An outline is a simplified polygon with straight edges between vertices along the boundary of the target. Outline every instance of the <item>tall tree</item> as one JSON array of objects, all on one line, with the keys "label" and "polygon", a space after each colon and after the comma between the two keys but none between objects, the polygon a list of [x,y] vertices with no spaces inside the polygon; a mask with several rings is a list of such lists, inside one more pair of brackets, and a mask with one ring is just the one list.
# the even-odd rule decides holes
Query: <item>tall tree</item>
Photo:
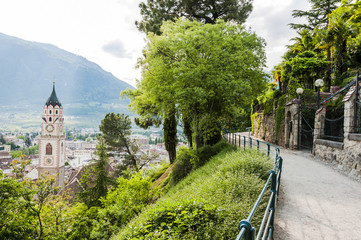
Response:
[{"label": "tall tree", "polygon": [[107,192],[111,181],[108,172],[107,166],[108,160],[108,156],[106,152],[104,139],[101,137],[99,137],[99,143],[97,147],[96,155],[98,156],[98,160],[89,167],[85,171],[80,181],[81,182],[82,190],[79,194],[79,199],[83,202],[89,207],[97,206],[101,206],[100,199],[106,197]]},{"label": "tall tree", "polygon": [[[296,24],[292,23],[290,24],[291,28],[296,29],[299,33],[303,30],[307,30],[312,32],[316,29],[327,29],[329,24],[329,14],[331,14],[333,10],[335,10],[341,1],[342,0],[308,0],[311,4],[311,10],[307,11],[299,10],[294,10],[292,16],[298,18],[305,17],[307,20],[307,24]],[[326,73],[325,78],[326,87],[330,88],[331,84],[332,63],[331,60],[331,51],[330,47],[326,47],[326,59],[329,63]]]},{"label": "tall tree", "polygon": [[218,19],[222,19],[226,21],[233,21],[240,24],[244,23],[246,19],[252,10],[252,6],[253,0],[148,0],[139,4],[143,20],[136,22],[138,29],[146,33],[151,32],[157,34],[161,34],[161,26],[163,21],[171,20],[174,21],[178,18],[182,17],[187,19],[201,21],[199,22],[214,24]]},{"label": "tall tree", "polygon": [[17,178],[13,177],[7,177],[0,169],[0,210],[1,214],[0,221],[0,239],[34,239],[36,236],[36,230],[33,225],[36,220],[33,214],[30,213],[28,207],[29,203],[26,199],[33,198],[34,192],[30,186],[24,184],[24,182]]},{"label": "tall tree", "polygon": [[144,52],[146,57],[139,62],[142,69],[142,81],[138,83],[137,93],[142,93],[141,95],[132,94],[132,90],[128,90],[133,105],[141,104],[139,100],[143,98],[142,94],[153,99],[154,104],[163,112],[175,110],[177,115],[184,115],[190,119],[194,142],[197,148],[206,143],[213,136],[219,135],[221,131],[219,123],[232,114],[234,108],[241,108],[249,104],[254,96],[265,88],[265,76],[262,70],[265,61],[264,48],[264,42],[254,34],[246,31],[238,25],[229,24],[222,21],[212,25],[186,20],[179,20],[174,23],[169,21],[163,24],[161,36],[149,35],[149,42]]},{"label": "tall tree", "polygon": [[[138,29],[146,33],[154,33],[160,36],[162,23],[167,20],[174,21],[178,18],[185,18],[198,21],[203,23],[214,24],[218,19],[222,19],[226,21],[232,21],[239,24],[244,23],[246,19],[252,10],[252,6],[253,0],[223,0],[219,1],[215,0],[148,0],[139,5],[141,13],[143,18],[140,22],[136,22]],[[163,119],[163,128],[165,145],[169,155],[170,162],[175,161],[176,151],[176,139],[178,116],[174,110],[160,111],[156,110],[154,113],[154,107],[156,104],[148,102],[148,107],[145,103],[141,108],[138,103],[138,112],[147,112],[142,115],[140,120],[136,122],[138,126],[145,128],[152,124],[160,125],[159,119]],[[182,117],[184,130],[187,134],[188,142],[192,147],[191,137],[192,133],[188,118]],[[138,93],[137,96],[142,95]]]},{"label": "tall tree", "polygon": [[293,10],[292,16],[295,18],[301,18],[305,17],[307,20],[307,24],[300,24],[290,23],[289,25],[294,29],[298,31],[304,29],[312,31],[317,28],[322,29],[327,28],[329,20],[328,19],[328,15],[332,13],[332,11],[336,9],[341,2],[341,0],[308,0],[311,4],[311,9],[307,11],[301,10]]},{"label": "tall tree", "polygon": [[105,143],[113,149],[113,150],[123,152],[124,150],[127,154],[126,158],[127,164],[133,168],[137,171],[138,169],[136,154],[138,147],[135,143],[131,141],[130,137],[131,133],[131,121],[128,115],[122,114],[108,113],[102,121],[99,127],[100,131],[104,134]]}]

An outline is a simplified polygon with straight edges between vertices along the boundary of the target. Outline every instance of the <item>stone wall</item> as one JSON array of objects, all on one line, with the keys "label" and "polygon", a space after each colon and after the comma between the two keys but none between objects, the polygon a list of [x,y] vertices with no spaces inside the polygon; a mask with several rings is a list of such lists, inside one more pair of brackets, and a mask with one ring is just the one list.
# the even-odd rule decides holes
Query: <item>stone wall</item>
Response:
[{"label": "stone wall", "polygon": [[351,87],[344,99],[344,139],[342,143],[320,139],[324,128],[324,122],[322,119],[321,115],[325,115],[325,109],[321,108],[316,112],[315,121],[314,144],[313,153],[315,157],[324,162],[331,164],[335,168],[342,171],[355,178],[361,179],[361,134],[353,133],[354,125],[354,112],[355,88]]},{"label": "stone wall", "polygon": [[276,123],[276,116],[275,111],[274,109],[273,114],[269,115],[265,115],[261,112],[256,114],[258,115],[252,119],[253,121],[253,130],[252,135],[257,138],[261,139],[267,142],[276,144],[284,147],[285,146],[284,131],[284,120],[282,123],[278,137],[276,137],[276,131],[275,127]]},{"label": "stone wall", "polygon": [[[351,176],[356,178],[361,179],[361,141],[355,141],[348,139],[346,144],[340,142],[339,146],[335,146],[335,142],[321,139],[316,139],[314,146],[314,154],[316,158],[324,162],[331,164],[335,168],[342,171]],[[361,139],[361,134],[358,134],[360,137]]]}]

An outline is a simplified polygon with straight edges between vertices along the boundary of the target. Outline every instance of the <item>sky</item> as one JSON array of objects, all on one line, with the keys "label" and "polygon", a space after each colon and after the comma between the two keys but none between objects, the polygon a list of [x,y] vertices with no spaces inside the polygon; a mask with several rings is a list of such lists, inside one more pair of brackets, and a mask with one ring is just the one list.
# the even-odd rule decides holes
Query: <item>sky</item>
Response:
[{"label": "sky", "polygon": [[[134,22],[141,19],[138,5],[143,0],[0,0],[0,32],[12,36],[35,42],[49,43],[70,52],[84,57],[96,63],[105,70],[112,73],[116,77],[136,87],[136,79],[140,79],[140,70],[135,68],[137,60],[141,55],[142,50],[145,45],[145,34],[138,31]],[[295,31],[290,29],[287,24],[296,21],[291,18],[292,10],[297,9],[307,10],[309,6],[308,0],[254,0],[253,11],[245,24],[266,41],[267,69],[269,71],[280,62],[282,56],[286,50],[286,45],[290,44],[289,39],[297,35]]]}]

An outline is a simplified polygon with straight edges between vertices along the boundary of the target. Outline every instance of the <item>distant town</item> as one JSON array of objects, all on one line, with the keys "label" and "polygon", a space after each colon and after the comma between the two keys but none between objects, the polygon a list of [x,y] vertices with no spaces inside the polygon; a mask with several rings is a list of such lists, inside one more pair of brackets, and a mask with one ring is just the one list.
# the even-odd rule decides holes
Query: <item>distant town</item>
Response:
[{"label": "distant town", "polygon": [[[40,129],[36,132],[22,132],[18,131],[14,132],[0,130],[0,167],[6,175],[12,175],[11,163],[22,155],[25,154],[27,159],[31,159],[31,164],[25,168],[27,178],[32,179],[37,179],[38,175],[39,157],[38,142],[41,134]],[[65,184],[69,181],[71,177],[81,170],[85,166],[97,159],[95,152],[98,141],[96,137],[101,132],[93,128],[88,128],[84,129],[74,129],[65,131],[66,135],[65,144],[65,174],[64,178]],[[130,138],[136,142],[140,149],[139,154],[151,153],[158,156],[150,162],[147,166],[154,164],[158,164],[164,161],[169,161],[167,151],[165,150],[163,136],[161,130],[150,130],[146,131],[135,131]],[[109,158],[109,163],[113,168],[124,160],[125,153],[112,153]],[[181,140],[183,139],[181,135],[178,135],[179,142],[178,145],[184,145]]]}]

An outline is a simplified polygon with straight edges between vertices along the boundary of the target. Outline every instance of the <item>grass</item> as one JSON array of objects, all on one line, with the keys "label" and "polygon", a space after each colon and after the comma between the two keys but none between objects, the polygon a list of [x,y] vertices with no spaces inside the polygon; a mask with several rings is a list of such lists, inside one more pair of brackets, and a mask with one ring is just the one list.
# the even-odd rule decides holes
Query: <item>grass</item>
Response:
[{"label": "grass", "polygon": [[[239,221],[247,217],[254,203],[263,187],[269,171],[273,165],[271,161],[264,155],[252,150],[248,150],[244,151],[240,150],[235,151],[229,149],[215,156],[206,164],[202,167],[192,172],[175,186],[171,188],[168,192],[154,204],[150,206],[134,219],[116,235],[111,239],[234,239],[237,235],[239,230],[237,226]],[[261,218],[260,214],[253,221],[259,223]],[[263,205],[260,210],[265,207]]]}]

